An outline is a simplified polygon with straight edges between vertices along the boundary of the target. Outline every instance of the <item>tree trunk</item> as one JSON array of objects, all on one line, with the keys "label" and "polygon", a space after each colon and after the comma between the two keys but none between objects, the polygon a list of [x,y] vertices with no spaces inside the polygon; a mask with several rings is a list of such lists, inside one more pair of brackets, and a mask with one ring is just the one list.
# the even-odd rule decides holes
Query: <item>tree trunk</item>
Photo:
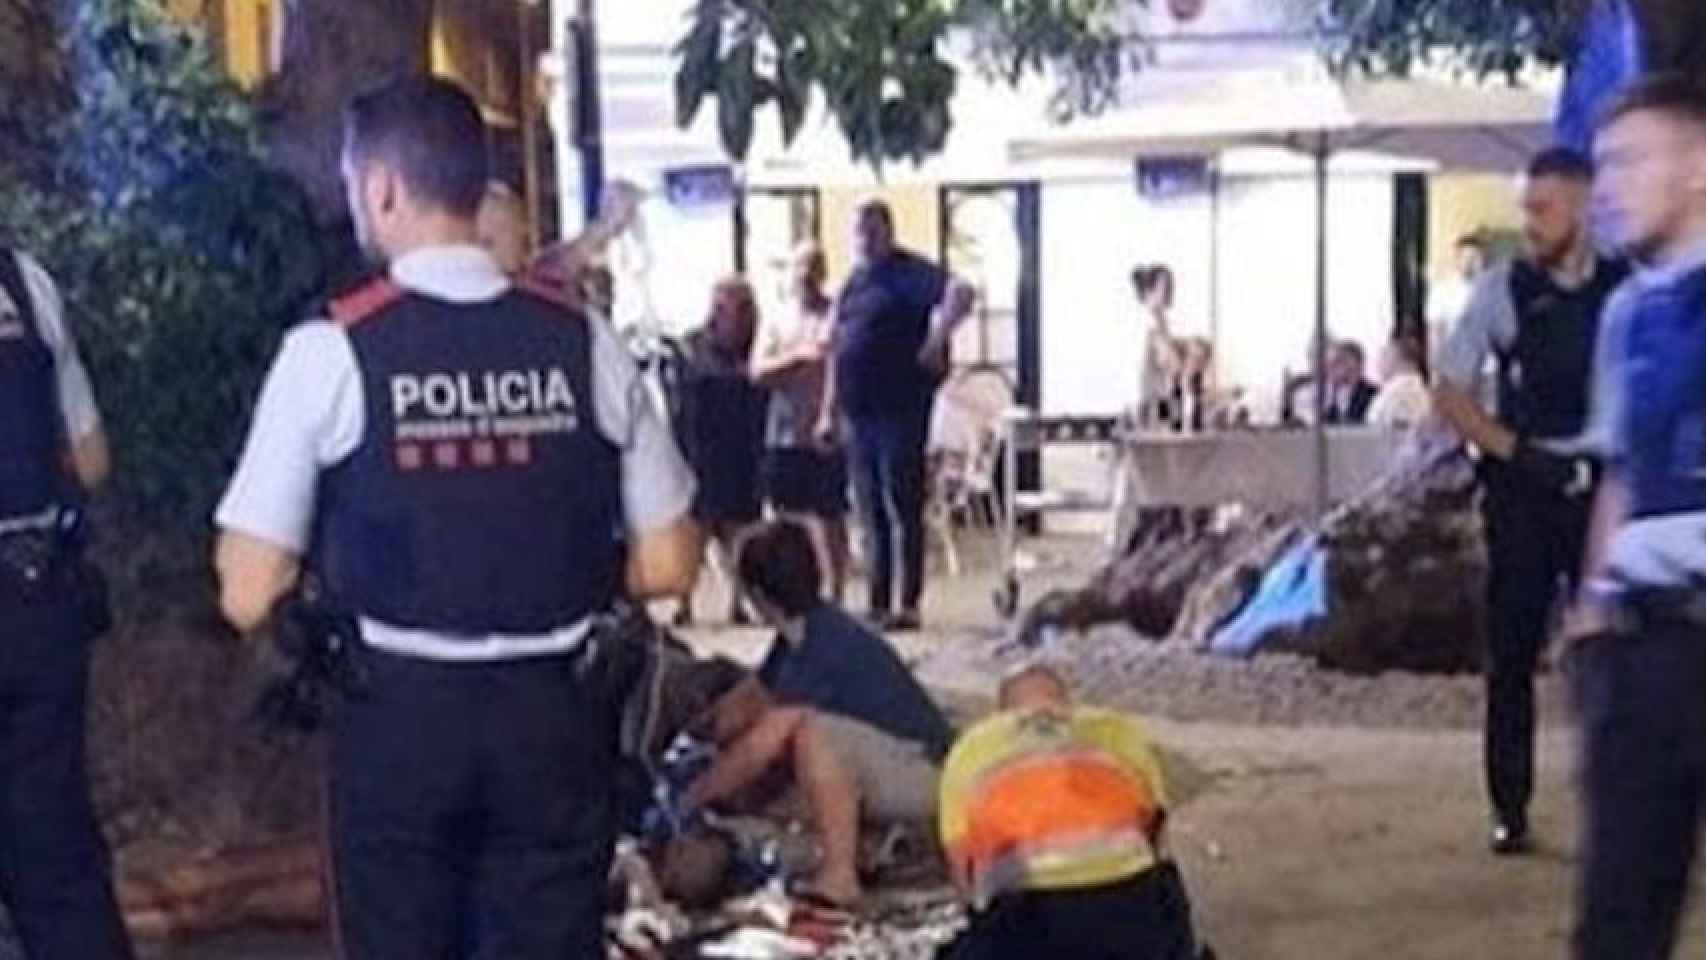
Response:
[{"label": "tree trunk", "polygon": [[322,223],[336,223],[347,217],[339,175],[343,105],[352,96],[388,78],[425,72],[429,66],[429,47],[434,0],[286,0],[280,70],[266,85],[260,100],[268,145],[276,161],[306,187]]}]

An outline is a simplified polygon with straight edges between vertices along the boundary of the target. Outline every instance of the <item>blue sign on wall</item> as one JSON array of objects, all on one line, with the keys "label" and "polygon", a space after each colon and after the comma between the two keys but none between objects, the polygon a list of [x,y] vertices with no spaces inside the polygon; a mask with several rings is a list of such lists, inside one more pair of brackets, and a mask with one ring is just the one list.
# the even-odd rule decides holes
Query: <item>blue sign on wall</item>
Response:
[{"label": "blue sign on wall", "polygon": [[664,183],[667,197],[671,204],[680,207],[726,206],[732,203],[735,193],[733,171],[730,166],[711,164],[676,168],[664,172]]},{"label": "blue sign on wall", "polygon": [[1209,158],[1199,155],[1140,157],[1135,161],[1135,173],[1138,192],[1142,197],[1160,199],[1206,193],[1211,187],[1211,171]]}]

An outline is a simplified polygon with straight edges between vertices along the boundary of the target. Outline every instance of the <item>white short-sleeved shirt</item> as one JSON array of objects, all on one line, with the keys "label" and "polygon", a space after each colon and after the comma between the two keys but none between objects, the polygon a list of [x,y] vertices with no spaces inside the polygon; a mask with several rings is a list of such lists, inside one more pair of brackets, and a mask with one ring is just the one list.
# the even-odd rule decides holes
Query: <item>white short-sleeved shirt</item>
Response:
[{"label": "white short-sleeved shirt", "polygon": [[[1666,268],[1638,271],[1609,300],[1603,317],[1592,379],[1589,421],[1583,438],[1590,450],[1614,465],[1624,457],[1624,408],[1627,373],[1627,341],[1641,294],[1672,284],[1695,270],[1706,267],[1706,246],[1701,246]],[[1602,576],[1625,588],[1691,588],[1706,581],[1706,514],[1693,513],[1630,520],[1617,528],[1607,549]]]},{"label": "white short-sleeved shirt", "polygon": [[[247,534],[299,554],[306,551],[315,516],[317,485],[321,472],[343,461],[357,449],[364,435],[366,404],[354,349],[345,329],[326,320],[308,321],[287,335],[263,387],[243,456],[215,516],[222,529]],[[661,528],[689,514],[696,484],[668,429],[655,410],[634,363],[605,322],[590,319],[593,335],[594,403],[600,429],[621,451],[622,498],[627,528],[638,533]],[[363,619],[364,639],[379,650],[436,660],[485,661],[559,653],[575,648],[586,632],[582,623],[546,634],[456,637]],[[488,253],[476,247],[440,247],[418,250],[397,259],[390,267],[390,280],[406,290],[453,303],[483,303],[505,294],[511,284]]]},{"label": "white short-sleeved shirt", "polygon": [[[101,427],[101,417],[87,373],[64,315],[63,302],[52,278],[38,262],[19,252],[16,258],[35,321],[36,330],[53,357],[58,404],[66,437],[73,442],[84,439]],[[0,288],[0,321],[10,318],[21,319],[23,310]]]}]

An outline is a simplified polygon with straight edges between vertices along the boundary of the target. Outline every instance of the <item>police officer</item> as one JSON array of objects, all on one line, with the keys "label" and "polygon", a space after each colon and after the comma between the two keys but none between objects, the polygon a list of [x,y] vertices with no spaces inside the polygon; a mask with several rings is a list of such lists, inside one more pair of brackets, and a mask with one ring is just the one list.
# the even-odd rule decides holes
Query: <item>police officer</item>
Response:
[{"label": "police officer", "polygon": [[[1529,166],[1522,196],[1525,252],[1518,260],[1482,273],[1464,313],[1440,354],[1435,407],[1482,455],[1483,506],[1489,557],[1488,601],[1490,610],[1485,765],[1493,818],[1491,848],[1501,856],[1528,849],[1528,807],[1532,793],[1535,713],[1533,677],[1562,588],[1576,580],[1595,473],[1579,439],[1584,426],[1594,346],[1605,301],[1626,276],[1626,267],[1595,255],[1587,222],[1592,176],[1590,160],[1575,151],[1554,148],[1538,155]],[[1496,419],[1481,406],[1476,385],[1489,358],[1497,371]]]},{"label": "police officer", "polygon": [[488,177],[484,129],[474,101],[447,81],[411,77],[355,99],[346,112],[343,176],[362,248],[388,263],[386,275],[333,302],[330,319],[307,323],[288,335],[262,392],[245,453],[216,517],[222,531],[216,558],[226,616],[242,630],[257,628],[296,582],[304,554],[332,600],[359,618],[361,689],[341,703],[332,724],[329,819],[336,926],[344,956],[356,960],[473,956],[548,960],[601,958],[605,881],[613,844],[611,783],[616,747],[614,705],[576,670],[591,618],[625,588],[635,597],[673,595],[691,587],[700,546],[690,518],[694,481],[611,331],[543,292],[512,284],[477,240],[475,220]]},{"label": "police officer", "polygon": [[1632,88],[1607,113],[1594,143],[1606,226],[1641,269],[1608,307],[1599,355],[1590,438],[1610,465],[1597,505],[1586,560],[1588,576],[1570,625],[1584,742],[1585,847],[1576,955],[1585,960],[1659,960],[1672,954],[1706,800],[1706,89],[1679,79],[1658,78]]},{"label": "police officer", "polygon": [[108,854],[94,814],[85,766],[87,674],[93,637],[104,627],[105,609],[92,609],[84,567],[57,530],[63,510],[105,481],[110,465],[107,442],[90,384],[67,325],[53,280],[31,258],[0,249],[0,640],[5,644],[0,659],[0,892],[30,960],[102,960],[131,957],[131,949],[112,895]]}]

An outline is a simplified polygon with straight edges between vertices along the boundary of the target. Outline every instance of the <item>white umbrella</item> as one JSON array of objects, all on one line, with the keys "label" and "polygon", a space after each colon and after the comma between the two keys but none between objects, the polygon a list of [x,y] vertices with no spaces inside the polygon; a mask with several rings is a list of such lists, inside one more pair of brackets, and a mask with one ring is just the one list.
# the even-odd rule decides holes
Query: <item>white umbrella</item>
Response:
[{"label": "white umbrella", "polygon": [[[1014,159],[1129,157],[1151,154],[1212,153],[1248,146],[1282,146],[1311,156],[1317,182],[1316,370],[1324,369],[1327,331],[1327,204],[1329,167],[1334,156],[1349,151],[1375,151],[1427,160],[1449,169],[1509,171],[1520,166],[1527,156],[1549,143],[1555,97],[1532,87],[1514,87],[1503,82],[1478,85],[1431,77],[1401,80],[1335,79],[1316,61],[1303,61],[1286,69],[1215,72],[1158,81],[1145,90],[1141,77],[1129,98],[1137,105],[1012,142]],[[1325,513],[1328,496],[1328,450],[1324,428],[1325,379],[1316,376],[1316,513]]]}]

